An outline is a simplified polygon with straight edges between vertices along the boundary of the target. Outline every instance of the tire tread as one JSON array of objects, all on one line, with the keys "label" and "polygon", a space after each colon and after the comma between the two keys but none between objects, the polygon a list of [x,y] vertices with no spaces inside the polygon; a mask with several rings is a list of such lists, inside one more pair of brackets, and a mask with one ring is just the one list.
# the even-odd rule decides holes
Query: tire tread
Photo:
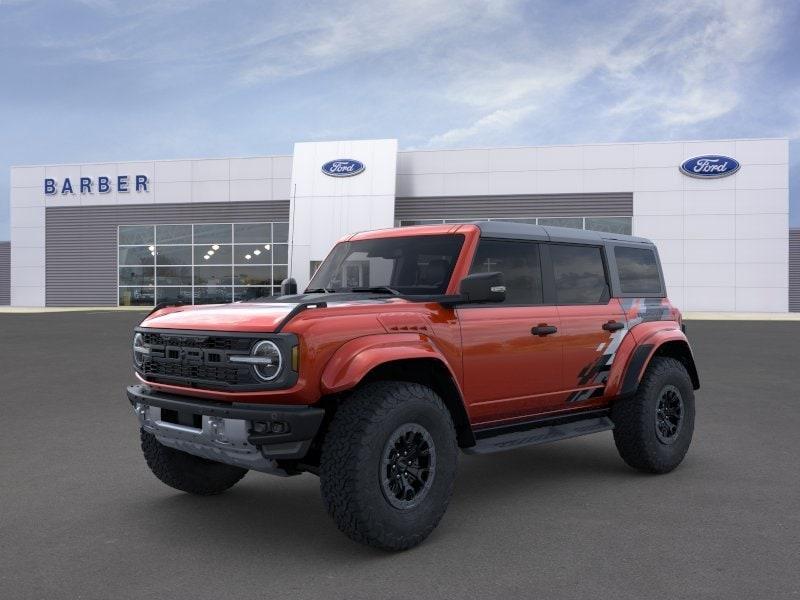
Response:
[{"label": "tire tread", "polygon": [[[409,402],[422,401],[432,407],[447,428],[453,456],[457,455],[456,435],[449,412],[435,392],[422,384],[400,381],[376,381],[358,389],[340,405],[331,423],[326,436],[321,457],[320,474],[321,492],[326,509],[340,530],[353,540],[372,546],[392,550],[403,550],[419,544],[435,528],[445,512],[451,495],[454,473],[449,475],[443,500],[437,508],[432,519],[411,531],[400,532],[387,525],[381,517],[382,507],[371,506],[361,487],[364,481],[359,477],[366,454],[364,443],[399,407]],[[443,448],[437,448],[437,457],[443,456]],[[446,475],[437,468],[437,477]]]},{"label": "tire tread", "polygon": [[[619,454],[628,465],[640,471],[659,474],[671,471],[679,465],[688,450],[693,431],[694,415],[694,396],[690,377],[684,365],[676,359],[664,356],[654,356],[650,362],[633,398],[617,402],[612,407],[611,417],[615,425],[613,436]],[[685,410],[683,428],[679,434],[681,437],[671,446],[663,445],[656,437],[654,424],[655,398],[667,381],[674,383],[680,390],[683,397]]]},{"label": "tire tread", "polygon": [[141,446],[147,465],[156,477],[170,487],[192,494],[205,496],[219,494],[230,488],[243,478],[248,471],[245,469],[208,460],[162,445],[153,434],[140,430]]}]

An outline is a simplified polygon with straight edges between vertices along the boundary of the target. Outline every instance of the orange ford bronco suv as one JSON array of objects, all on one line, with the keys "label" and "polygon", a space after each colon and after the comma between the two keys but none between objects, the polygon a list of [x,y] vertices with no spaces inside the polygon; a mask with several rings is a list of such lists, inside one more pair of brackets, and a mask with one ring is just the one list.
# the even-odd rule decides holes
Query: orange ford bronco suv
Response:
[{"label": "orange ford bronco suv", "polygon": [[133,360],[139,384],[128,388],[128,397],[139,420],[144,457],[154,474],[166,484],[189,493],[204,495],[226,491],[250,470],[286,476],[307,472],[319,475],[324,505],[339,528],[352,539],[385,549],[406,549],[424,540],[442,518],[452,492],[459,452],[484,454],[610,430],[619,453],[629,466],[651,473],[671,472],[682,460],[692,440],[698,375],[678,310],[668,302],[656,247],[648,240],[616,234],[500,222],[483,222],[381,230],[352,235],[338,242],[301,295],[287,279],[282,295],[225,305],[157,307],[134,331]]}]

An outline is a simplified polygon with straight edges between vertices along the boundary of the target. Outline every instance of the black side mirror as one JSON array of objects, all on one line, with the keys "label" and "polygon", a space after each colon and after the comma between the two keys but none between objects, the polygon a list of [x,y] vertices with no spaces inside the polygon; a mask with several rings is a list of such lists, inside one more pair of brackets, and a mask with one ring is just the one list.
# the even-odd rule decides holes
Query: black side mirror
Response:
[{"label": "black side mirror", "polygon": [[297,284],[294,278],[286,278],[281,283],[281,295],[297,295]]},{"label": "black side mirror", "polygon": [[460,283],[459,292],[465,303],[472,303],[503,302],[506,297],[506,288],[503,281],[502,273],[498,272],[491,272],[487,273],[476,273],[469,275],[462,279]]}]

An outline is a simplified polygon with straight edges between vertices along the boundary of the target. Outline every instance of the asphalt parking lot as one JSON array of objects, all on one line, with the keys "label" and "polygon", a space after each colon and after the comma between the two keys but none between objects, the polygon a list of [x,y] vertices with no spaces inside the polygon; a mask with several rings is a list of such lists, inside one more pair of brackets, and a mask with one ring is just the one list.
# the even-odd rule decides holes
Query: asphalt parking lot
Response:
[{"label": "asphalt parking lot", "polygon": [[162,485],[148,470],[140,454],[136,424],[123,390],[131,379],[129,333],[142,314],[126,312],[0,315],[0,598],[105,598],[568,598],[794,598],[800,596],[800,434],[800,322],[689,322],[689,330],[704,387],[698,392],[695,440],[683,465],[669,476],[643,476],[627,468],[616,453],[610,433],[499,454],[462,457],[454,498],[442,523],[424,545],[403,554],[390,554],[357,545],[340,534],[323,510],[316,477],[308,474],[286,480],[252,473],[228,493],[208,498],[191,497]]}]

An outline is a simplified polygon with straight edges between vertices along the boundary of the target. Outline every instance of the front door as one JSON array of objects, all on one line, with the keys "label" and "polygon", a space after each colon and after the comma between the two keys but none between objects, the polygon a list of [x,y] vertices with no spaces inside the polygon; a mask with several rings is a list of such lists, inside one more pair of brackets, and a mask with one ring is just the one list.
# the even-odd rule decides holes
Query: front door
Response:
[{"label": "front door", "polygon": [[618,299],[611,299],[602,247],[565,244],[550,244],[549,251],[553,267],[554,283],[564,350],[563,377],[564,401],[563,408],[583,408],[602,398],[609,371],[618,345],[625,333],[625,316]]},{"label": "front door", "polygon": [[506,301],[501,304],[466,305],[457,309],[461,329],[464,369],[463,390],[472,423],[489,423],[528,416],[545,411],[559,402],[562,379],[562,361],[560,323],[557,307],[543,305],[542,278],[539,244],[535,242],[481,239],[470,272],[502,272],[506,288]]}]

